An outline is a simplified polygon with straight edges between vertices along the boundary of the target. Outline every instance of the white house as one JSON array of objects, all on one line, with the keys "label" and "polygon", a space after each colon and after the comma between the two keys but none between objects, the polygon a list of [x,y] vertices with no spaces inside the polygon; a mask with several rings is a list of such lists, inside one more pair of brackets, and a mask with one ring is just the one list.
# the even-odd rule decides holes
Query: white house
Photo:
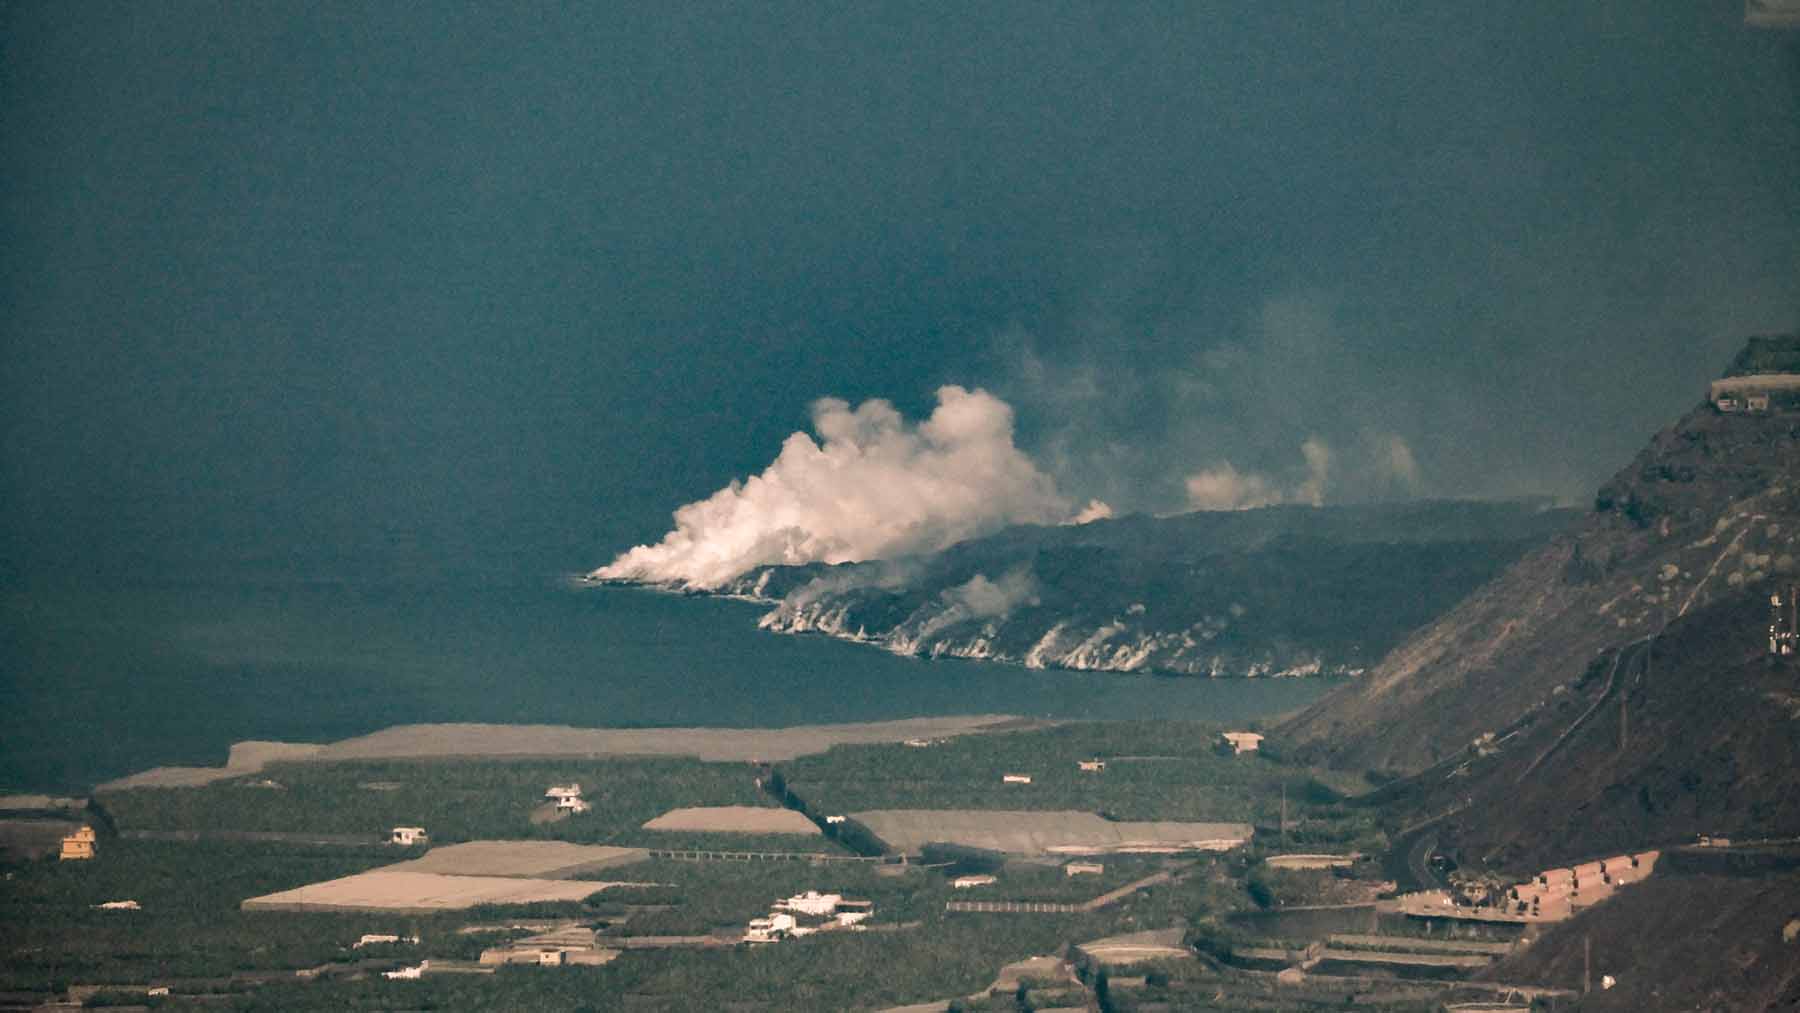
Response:
[{"label": "white house", "polygon": [[751,919],[744,937],[746,942],[760,943],[776,941],[792,933],[797,923],[791,914],[781,913],[773,913],[767,917]]},{"label": "white house", "polygon": [[395,845],[410,846],[427,842],[428,838],[425,828],[414,826],[396,826],[391,829],[390,836],[390,843]]},{"label": "white house", "polygon": [[1066,877],[1088,874],[1097,875],[1104,872],[1104,866],[1100,863],[1081,861],[1073,861],[1062,866]]},{"label": "white house", "polygon": [[1031,775],[1012,773],[1007,773],[1002,776],[1003,783],[1022,784],[1032,784],[1032,779]]},{"label": "white house", "polygon": [[396,970],[383,972],[385,978],[402,980],[419,979],[429,966],[430,961],[426,960],[415,966],[401,968]]},{"label": "white house", "polygon": [[546,789],[544,798],[553,800],[558,811],[578,814],[589,811],[591,805],[581,798],[582,787],[578,782],[565,785],[553,785]]},{"label": "white house", "polygon": [[774,910],[784,911],[821,917],[834,914],[843,898],[838,894],[822,894],[811,889],[802,894],[795,895],[775,903]]},{"label": "white house", "polygon": [[956,889],[966,889],[990,885],[998,881],[995,875],[982,874],[960,876],[953,879],[951,885]]}]

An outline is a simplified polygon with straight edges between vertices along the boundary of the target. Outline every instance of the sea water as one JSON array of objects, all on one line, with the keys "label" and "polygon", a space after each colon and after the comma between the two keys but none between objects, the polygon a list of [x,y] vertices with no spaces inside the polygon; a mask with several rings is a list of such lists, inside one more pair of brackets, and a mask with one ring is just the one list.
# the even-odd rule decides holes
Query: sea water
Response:
[{"label": "sea water", "polygon": [[82,791],[99,781],[161,764],[221,764],[231,742],[248,739],[323,742],[414,722],[556,723],[583,726],[779,726],[966,713],[1000,713],[1063,718],[1190,718],[1237,721],[1303,706],[1330,686],[1323,680],[1219,680],[1055,671],[959,660],[925,661],[824,637],[773,635],[756,629],[759,604],[614,587],[582,587],[564,575],[481,575],[437,579],[267,580],[225,578],[34,582],[10,587],[0,598],[0,791]]}]

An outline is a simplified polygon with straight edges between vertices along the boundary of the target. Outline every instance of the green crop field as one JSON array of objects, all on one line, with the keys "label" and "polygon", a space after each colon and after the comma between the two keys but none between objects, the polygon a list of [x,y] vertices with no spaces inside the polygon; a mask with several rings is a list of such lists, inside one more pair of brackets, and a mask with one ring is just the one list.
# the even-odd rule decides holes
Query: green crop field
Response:
[{"label": "green crop field", "polygon": [[[923,748],[900,745],[844,746],[780,766],[786,787],[816,813],[828,815],[878,809],[1082,810],[1121,820],[1243,821],[1269,827],[1279,824],[1285,787],[1292,842],[1337,845],[1373,836],[1373,821],[1336,803],[1337,796],[1368,789],[1362,778],[1342,772],[1296,766],[1260,754],[1222,755],[1215,746],[1219,728],[1187,722],[1082,722],[1047,729],[947,740]],[[1104,771],[1080,771],[1078,761],[1098,758],[1107,762]],[[1003,774],[1029,774],[1031,784],[1004,784]]]},{"label": "green crop field", "polygon": [[[613,758],[589,760],[452,760],[277,764],[254,776],[188,789],[144,788],[106,793],[100,800],[119,830],[254,831],[329,834],[383,834],[394,825],[423,825],[437,844],[483,839],[545,839],[652,847],[839,852],[829,840],[819,837],[642,830],[642,824],[674,807],[702,805],[773,805],[773,800],[756,786],[757,769],[747,764],[711,763],[675,758]],[[554,822],[532,822],[548,785],[579,782],[592,810]],[[258,786],[267,779],[281,787]]]}]

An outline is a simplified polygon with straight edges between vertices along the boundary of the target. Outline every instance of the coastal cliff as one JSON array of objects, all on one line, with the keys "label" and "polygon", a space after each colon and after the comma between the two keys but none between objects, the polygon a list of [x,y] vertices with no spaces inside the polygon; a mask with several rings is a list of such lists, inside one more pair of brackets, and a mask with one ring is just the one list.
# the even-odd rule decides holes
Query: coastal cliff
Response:
[{"label": "coastal cliff", "polygon": [[924,557],[850,564],[757,568],[722,590],[775,604],[759,624],[775,634],[823,634],[922,658],[971,658],[1042,668],[1232,677],[1358,674],[1404,638],[1556,532],[1572,515],[1536,502],[1439,501],[1321,508],[1291,506],[1157,518],[1138,516],[1067,526],[1019,526]]}]

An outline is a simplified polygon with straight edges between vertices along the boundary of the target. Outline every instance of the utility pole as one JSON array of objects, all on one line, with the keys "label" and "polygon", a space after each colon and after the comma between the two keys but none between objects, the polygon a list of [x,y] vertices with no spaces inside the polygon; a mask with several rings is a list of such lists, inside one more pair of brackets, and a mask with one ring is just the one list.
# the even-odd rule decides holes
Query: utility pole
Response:
[{"label": "utility pole", "polygon": [[1591,933],[1584,936],[1584,955],[1583,994],[1591,993]]},{"label": "utility pole", "polygon": [[1287,810],[1286,791],[1285,780],[1281,785],[1281,806],[1280,827],[1282,843],[1284,850],[1287,845]]},{"label": "utility pole", "polygon": [[1628,693],[1626,689],[1621,686],[1620,695],[1620,727],[1619,754],[1622,758],[1627,751],[1628,743],[1628,722],[1627,699]]}]

